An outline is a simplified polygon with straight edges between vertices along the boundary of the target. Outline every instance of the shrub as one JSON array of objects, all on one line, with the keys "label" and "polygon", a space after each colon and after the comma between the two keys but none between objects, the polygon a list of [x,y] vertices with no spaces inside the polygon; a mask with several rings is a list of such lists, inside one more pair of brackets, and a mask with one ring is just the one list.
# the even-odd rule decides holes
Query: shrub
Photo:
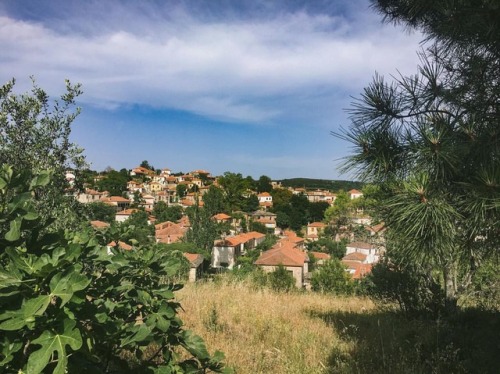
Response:
[{"label": "shrub", "polygon": [[444,303],[444,294],[441,286],[437,283],[429,272],[425,272],[414,265],[399,266],[388,261],[384,260],[373,267],[371,273],[363,281],[367,294],[376,301],[382,304],[386,304],[396,303],[402,312],[413,315],[425,315],[437,317],[442,310]]},{"label": "shrub", "polygon": [[[169,281],[182,265],[181,259],[155,247],[145,247],[130,251],[114,251],[111,255],[100,245],[91,231],[46,232],[46,226],[33,208],[33,197],[50,182],[50,174],[42,173],[31,180],[25,175],[14,174],[12,168],[4,165],[0,171],[0,224],[2,229],[0,237],[0,329],[2,333],[0,344],[0,371],[37,373],[50,371],[56,373],[89,371],[93,373],[124,372],[193,372],[205,370],[223,371],[221,352],[210,356],[201,338],[182,328],[182,322],[177,315],[180,304],[174,300],[174,292],[182,287]],[[178,359],[178,348],[184,348],[190,356],[185,360]]]},{"label": "shrub", "polygon": [[292,274],[290,274],[289,270],[288,272],[284,266],[280,265],[272,272],[268,274],[269,286],[275,291],[282,292],[286,292],[292,290],[295,286],[295,279]]},{"label": "shrub", "polygon": [[318,270],[313,273],[311,280],[311,286],[314,291],[327,292],[338,294],[351,294],[354,290],[354,283],[350,276],[341,262],[337,258],[332,258],[324,263]]}]

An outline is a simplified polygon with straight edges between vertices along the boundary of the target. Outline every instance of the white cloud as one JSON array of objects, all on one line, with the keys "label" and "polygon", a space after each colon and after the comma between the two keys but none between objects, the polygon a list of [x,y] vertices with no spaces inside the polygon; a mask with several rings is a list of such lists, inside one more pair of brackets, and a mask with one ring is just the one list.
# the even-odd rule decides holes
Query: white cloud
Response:
[{"label": "white cloud", "polygon": [[[174,8],[168,18],[164,17],[164,9],[156,11],[148,5],[148,17],[134,16],[137,8],[118,7],[101,32],[92,14],[87,21],[97,28],[86,34],[83,17],[75,21],[75,33],[60,33],[41,24],[17,20],[6,16],[0,17],[0,80],[5,81],[13,76],[22,79],[34,74],[42,87],[57,93],[65,77],[82,83],[85,94],[83,98],[89,104],[112,109],[121,105],[138,104],[189,111],[216,119],[256,123],[269,122],[301,114],[301,105],[314,112],[314,116],[331,115],[331,109],[323,105],[340,91],[357,93],[371,78],[375,70],[388,74],[398,68],[404,72],[414,72],[416,63],[417,36],[408,36],[390,26],[381,26],[376,16],[361,15],[352,22],[338,16],[313,15],[303,12],[285,13],[263,19],[244,19],[204,22],[192,17],[186,9]],[[71,30],[70,18],[67,24],[58,26],[58,30]],[[322,100],[316,100],[318,92],[322,92]],[[271,109],[269,102],[280,104]]]}]

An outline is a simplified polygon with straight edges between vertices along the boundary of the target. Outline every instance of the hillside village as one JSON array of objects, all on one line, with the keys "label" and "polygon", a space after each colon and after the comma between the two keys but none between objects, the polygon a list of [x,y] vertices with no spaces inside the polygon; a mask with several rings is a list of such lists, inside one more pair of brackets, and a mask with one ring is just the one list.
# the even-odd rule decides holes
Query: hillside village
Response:
[{"label": "hillside village", "polygon": [[[269,273],[282,266],[294,277],[296,288],[310,288],[311,273],[332,257],[327,244],[340,246],[342,252],[339,258],[352,279],[360,279],[368,274],[384,253],[384,223],[375,224],[363,204],[364,192],[354,189],[346,192],[298,187],[284,187],[278,182],[265,178],[266,186],[242,189],[240,199],[255,202],[254,206],[244,211],[220,207],[214,210],[209,220],[218,228],[206,251],[185,251],[184,255],[190,265],[189,281],[194,282],[208,272],[218,272],[237,269],[250,262],[251,266],[258,266]],[[114,217],[107,221],[92,219],[91,224],[97,230],[105,230],[112,225],[121,224],[142,213],[149,226],[154,228],[154,242],[169,245],[186,242],[193,229],[188,213],[190,209],[204,209],[205,201],[211,190],[222,192],[221,196],[227,195],[224,184],[224,176],[214,177],[206,170],[197,170],[187,173],[174,173],[169,169],[154,170],[143,166],[129,169],[125,188],[119,196],[101,188],[107,173],[96,173],[84,183],[82,191],[73,194],[80,203],[92,205],[105,205],[112,208]],[[273,197],[283,195],[300,198],[302,202],[321,207],[320,219],[307,222],[295,231],[279,220],[280,212],[276,212]],[[176,209],[179,213],[176,220],[166,220],[154,215],[160,206],[169,209]],[[108,243],[108,248],[117,247],[123,250],[133,250],[134,241],[116,240]],[[350,206],[342,215],[328,215],[327,210],[335,211],[341,199],[337,200],[341,194]],[[70,184],[75,184],[75,175],[68,173],[67,178]]]}]

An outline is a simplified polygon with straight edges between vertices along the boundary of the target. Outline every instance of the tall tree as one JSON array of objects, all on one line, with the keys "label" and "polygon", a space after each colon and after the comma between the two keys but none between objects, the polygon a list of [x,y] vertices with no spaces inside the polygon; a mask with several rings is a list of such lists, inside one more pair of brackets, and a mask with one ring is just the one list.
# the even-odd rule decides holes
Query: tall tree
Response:
[{"label": "tall tree", "polygon": [[77,219],[79,208],[74,199],[68,199],[64,197],[64,190],[69,186],[65,178],[65,172],[71,168],[78,178],[78,173],[85,165],[83,150],[70,141],[71,126],[80,112],[80,108],[75,108],[75,100],[81,93],[80,85],[73,85],[66,80],[66,93],[56,100],[51,100],[46,92],[37,86],[33,78],[31,91],[23,94],[14,93],[15,79],[0,87],[0,159],[2,163],[10,164],[14,169],[35,173],[45,170],[52,170],[52,180],[50,185],[38,194],[37,209],[43,216],[57,218],[55,223],[66,226]]},{"label": "tall tree", "polygon": [[259,193],[266,192],[270,193],[273,189],[271,182],[271,178],[267,176],[263,175],[262,175],[256,183],[257,192]]},{"label": "tall tree", "polygon": [[500,89],[498,75],[500,70],[499,37],[499,10],[498,3],[484,0],[456,2],[402,1],[380,1],[375,6],[390,20],[419,28],[432,43],[425,51],[420,53],[421,62],[416,75],[399,77],[390,82],[377,75],[351,109],[352,126],[339,136],[354,144],[356,152],[347,159],[345,170],[355,171],[362,180],[381,183],[385,194],[381,217],[385,221],[405,259],[441,269],[445,286],[447,305],[454,306],[458,293],[469,287],[473,275],[486,255],[498,252],[500,221],[500,112]]},{"label": "tall tree", "polygon": [[250,183],[248,179],[244,179],[240,173],[225,172],[224,175],[218,178],[218,183],[223,189],[225,196],[227,204],[228,209],[231,211],[241,210],[243,203],[243,195],[249,187]]}]

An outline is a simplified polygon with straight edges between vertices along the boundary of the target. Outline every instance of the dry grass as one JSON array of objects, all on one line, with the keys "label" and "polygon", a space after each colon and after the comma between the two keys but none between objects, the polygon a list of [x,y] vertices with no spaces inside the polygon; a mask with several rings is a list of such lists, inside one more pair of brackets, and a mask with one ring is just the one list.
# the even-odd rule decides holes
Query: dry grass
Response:
[{"label": "dry grass", "polygon": [[355,347],[353,342],[340,337],[338,331],[343,331],[345,325],[333,330],[330,322],[321,317],[335,312],[368,313],[375,308],[369,300],[360,298],[342,298],[310,293],[298,293],[280,294],[267,290],[255,290],[243,283],[218,282],[190,284],[176,294],[184,310],[180,315],[187,327],[203,337],[210,351],[220,350],[225,353],[228,365],[235,368],[237,373],[287,373],[330,373],[332,357],[348,356]]}]

